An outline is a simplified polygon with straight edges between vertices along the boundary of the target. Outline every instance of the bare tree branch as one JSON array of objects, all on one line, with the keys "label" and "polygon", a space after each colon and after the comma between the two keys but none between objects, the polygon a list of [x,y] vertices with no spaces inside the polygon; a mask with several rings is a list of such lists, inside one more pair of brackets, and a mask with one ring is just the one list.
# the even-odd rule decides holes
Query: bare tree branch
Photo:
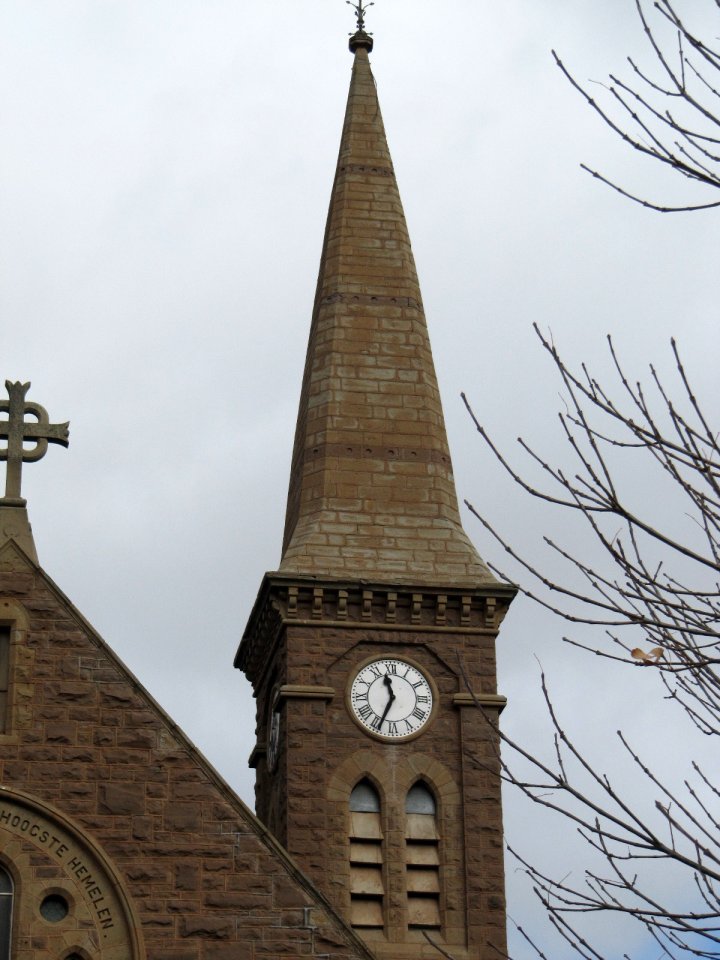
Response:
[{"label": "bare tree branch", "polygon": [[[599,100],[573,74],[554,50],[553,56],[562,73],[608,127],[637,153],[657,161],[703,190],[712,192],[720,188],[720,70],[720,54],[697,36],[679,12],[676,0],[635,0],[636,10],[661,79],[654,78],[632,58],[628,57],[632,80],[626,81],[610,73],[609,84],[600,84],[607,94]],[[709,195],[699,203],[667,204],[651,200],[621,186],[617,182],[582,163],[582,168],[623,196],[647,208],[662,212],[685,212],[716,208],[720,203]],[[718,0],[710,0],[716,8]]]},{"label": "bare tree branch", "polygon": [[[601,385],[584,365],[578,374],[569,368],[549,337],[535,329],[562,381],[565,405],[558,422],[574,467],[555,466],[521,438],[518,447],[527,460],[527,471],[510,462],[464,400],[480,436],[509,476],[525,491],[542,503],[566,509],[583,521],[598,551],[583,547],[580,555],[549,536],[542,541],[567,568],[567,580],[540,573],[540,565],[515,549],[481,513],[470,507],[519,571],[521,592],[571,624],[605,627],[596,645],[571,636],[567,642],[602,657],[655,671],[661,682],[660,694],[686,715],[702,738],[720,735],[720,443],[693,390],[674,341],[671,346],[677,377],[672,389],[652,366],[647,386],[628,377],[611,340],[607,340],[617,383]],[[551,760],[543,760],[500,730],[499,775],[538,806],[561,816],[586,843],[591,857],[606,869],[587,869],[578,881],[556,880],[512,850],[557,932],[578,956],[592,960],[601,958],[581,925],[586,914],[624,915],[642,926],[665,957],[720,957],[720,790],[714,770],[710,776],[695,761],[692,775],[671,783],[658,776],[622,731],[617,732],[622,747],[653,798],[650,802],[631,801],[610,777],[600,772],[576,744],[552,701],[545,676],[541,671],[541,685],[553,736]],[[649,485],[654,471],[668,487],[660,516],[654,516],[652,499],[638,499],[627,479],[643,460]],[[658,866],[680,877],[686,896],[681,903],[667,902],[655,884]],[[632,457],[630,472],[623,466],[622,457]],[[671,15],[671,4],[657,1]],[[538,956],[541,950],[525,937]]]}]

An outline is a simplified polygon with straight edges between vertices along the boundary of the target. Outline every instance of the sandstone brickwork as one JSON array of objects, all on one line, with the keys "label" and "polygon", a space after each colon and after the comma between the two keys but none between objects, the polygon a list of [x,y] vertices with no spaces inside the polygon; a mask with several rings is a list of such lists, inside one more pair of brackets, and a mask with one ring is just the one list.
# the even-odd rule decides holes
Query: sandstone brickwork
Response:
[{"label": "sandstone brickwork", "polygon": [[[413,255],[368,58],[372,40],[361,31],[350,42],[354,65],[320,264],[292,461],[282,558],[278,571],[266,575],[235,661],[251,680],[258,701],[255,746],[257,814],[380,958],[404,960],[439,956],[428,937],[456,960],[494,960],[505,955],[505,913],[497,722],[504,700],[496,690],[495,637],[515,590],[498,582],[479,557],[461,526],[442,410]],[[401,682],[412,670],[434,706],[425,713],[404,679],[409,712],[392,714]],[[364,671],[377,678],[377,699],[355,710],[350,693]],[[407,809],[413,789],[424,797],[431,819]],[[423,722],[415,732],[408,718]]]},{"label": "sandstone brickwork", "polygon": [[[234,663],[250,678],[257,701],[256,741],[252,751],[259,818],[249,811],[38,566],[20,499],[4,503],[0,533],[0,887],[2,919],[13,896],[12,960],[356,960],[495,960],[506,955],[502,833],[497,724],[504,702],[496,687],[495,638],[515,591],[493,577],[462,530],[438,388],[411,247],[368,58],[373,41],[362,30],[351,39],[354,67],[322,254],[293,453],[281,565],[265,577]],[[350,691],[375,669],[381,699],[360,713]],[[387,732],[403,723],[388,711],[406,696],[408,733]],[[217,734],[226,738],[234,719]]]},{"label": "sandstone brickwork", "polygon": [[397,581],[472,584],[494,580],[463,531],[460,521],[440,398],[410,241],[366,49],[360,46],[356,52],[336,174],[331,197],[316,294],[293,455],[281,571],[322,575],[390,576]]},{"label": "sandstone brickwork", "polygon": [[[319,957],[369,960],[370,955],[276,841],[227,786],[42,571],[10,541],[0,551],[0,623],[11,626],[10,685],[6,732],[0,736],[0,864],[14,880],[16,891],[12,957],[18,960],[60,960],[72,954],[87,960],[248,960]],[[39,909],[48,896],[63,899],[70,909],[64,919],[46,920]]]},{"label": "sandstone brickwork", "polygon": [[[496,719],[505,702],[496,689],[495,637],[515,591],[499,585],[473,591],[414,590],[398,585],[323,581],[270,573],[266,578],[236,662],[252,679],[258,701],[257,744],[255,752],[257,813],[342,914],[350,916],[349,799],[354,786],[367,777],[383,798],[383,865],[387,895],[384,905],[386,923],[382,933],[361,931],[376,955],[394,960],[437,957],[420,930],[409,930],[405,838],[405,797],[414,782],[426,782],[438,800],[442,930],[428,932],[457,960],[494,960],[505,948],[505,919],[502,816],[497,761]],[[372,657],[399,656],[420,666],[437,689],[437,711],[427,730],[413,740],[392,744],[373,739],[352,720],[348,707],[348,688],[359,665]],[[274,710],[280,715],[278,766],[271,771],[266,756],[268,720]]]}]

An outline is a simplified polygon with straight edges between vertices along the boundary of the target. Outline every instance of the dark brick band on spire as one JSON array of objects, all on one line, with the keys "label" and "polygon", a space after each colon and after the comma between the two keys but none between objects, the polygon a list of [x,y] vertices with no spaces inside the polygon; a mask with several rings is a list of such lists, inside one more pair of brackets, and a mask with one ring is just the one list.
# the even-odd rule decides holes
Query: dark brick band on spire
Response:
[{"label": "dark brick band on spire", "polygon": [[354,45],[355,60],[323,247],[293,452],[281,572],[469,585],[495,582],[461,527],[442,410],[411,246],[365,43]]}]

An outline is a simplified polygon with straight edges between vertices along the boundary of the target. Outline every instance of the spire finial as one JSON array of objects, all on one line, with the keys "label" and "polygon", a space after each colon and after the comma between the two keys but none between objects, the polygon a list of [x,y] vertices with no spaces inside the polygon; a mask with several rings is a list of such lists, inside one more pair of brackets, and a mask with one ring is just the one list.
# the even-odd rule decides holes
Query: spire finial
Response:
[{"label": "spire finial", "polygon": [[356,13],[358,32],[365,32],[365,24],[364,20],[365,14],[368,8],[374,5],[374,1],[367,4],[360,0],[356,3],[352,3],[352,0],[346,0],[346,3],[354,8]]},{"label": "spire finial", "polygon": [[350,36],[349,47],[354,54],[358,48],[365,48],[370,53],[373,47],[372,35],[365,31],[365,15],[368,8],[374,5],[374,0],[368,3],[363,0],[357,0],[357,2],[352,2],[352,0],[346,0],[346,3],[352,7],[355,11],[357,22],[357,31]]}]

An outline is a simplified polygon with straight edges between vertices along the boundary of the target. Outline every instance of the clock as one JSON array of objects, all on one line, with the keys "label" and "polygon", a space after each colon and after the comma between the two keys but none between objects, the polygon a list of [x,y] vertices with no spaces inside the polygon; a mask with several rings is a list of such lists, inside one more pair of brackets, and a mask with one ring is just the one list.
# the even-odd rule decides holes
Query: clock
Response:
[{"label": "clock", "polygon": [[268,721],[267,735],[266,758],[268,768],[272,773],[275,769],[277,764],[280,738],[281,716],[278,706],[278,690],[275,689],[271,700],[272,705]]},{"label": "clock", "polygon": [[435,701],[433,686],[421,669],[408,661],[394,658],[373,659],[360,667],[352,680],[348,693],[348,703],[352,718],[367,732],[386,741],[397,741],[417,735],[427,724],[432,714]]}]

